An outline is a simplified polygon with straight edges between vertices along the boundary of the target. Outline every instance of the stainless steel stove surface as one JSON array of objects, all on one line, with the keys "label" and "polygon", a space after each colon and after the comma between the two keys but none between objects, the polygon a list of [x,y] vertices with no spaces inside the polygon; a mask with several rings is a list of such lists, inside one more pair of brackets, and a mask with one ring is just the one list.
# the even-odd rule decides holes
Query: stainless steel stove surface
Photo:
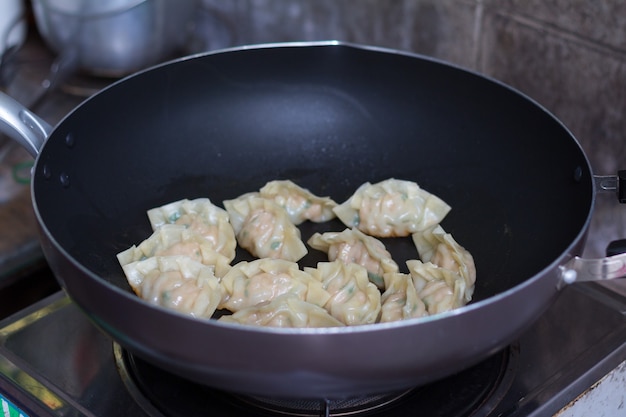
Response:
[{"label": "stainless steel stove surface", "polygon": [[416,388],[405,393],[393,393],[372,399],[349,399],[337,402],[282,402],[278,400],[241,396],[197,385],[163,371],[127,354],[91,324],[83,313],[63,293],[59,292],[0,322],[0,393],[5,415],[13,416],[8,409],[19,409],[22,416],[186,416],[357,415],[380,416],[544,416],[556,413],[626,359],[626,298],[595,283],[568,286],[546,313],[514,344],[472,368],[431,385]]}]

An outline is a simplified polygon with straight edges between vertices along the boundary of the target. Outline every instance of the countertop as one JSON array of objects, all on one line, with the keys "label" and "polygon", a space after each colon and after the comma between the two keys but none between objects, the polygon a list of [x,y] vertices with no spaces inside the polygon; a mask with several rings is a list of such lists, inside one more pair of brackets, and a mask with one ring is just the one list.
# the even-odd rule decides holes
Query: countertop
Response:
[{"label": "countertop", "polygon": [[626,392],[624,389],[626,386],[626,360],[605,376],[556,414],[555,417],[584,417],[588,416],[599,417],[614,417],[626,415]]}]

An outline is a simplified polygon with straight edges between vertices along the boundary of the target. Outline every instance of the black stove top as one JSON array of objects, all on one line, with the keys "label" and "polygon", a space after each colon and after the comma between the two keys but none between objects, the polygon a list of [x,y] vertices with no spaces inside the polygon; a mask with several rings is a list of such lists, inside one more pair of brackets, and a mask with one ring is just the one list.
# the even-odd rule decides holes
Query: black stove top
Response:
[{"label": "black stove top", "polygon": [[92,325],[81,311],[60,291],[0,322],[0,393],[8,409],[9,403],[22,410],[23,416],[107,416],[116,415],[149,416],[259,416],[288,415],[311,416],[419,416],[542,416],[554,414],[626,359],[626,298],[595,283],[567,286],[553,305],[517,342],[479,364],[456,375],[426,386],[372,398],[352,398],[340,401],[292,401],[242,396],[195,384],[170,374],[126,353]]}]

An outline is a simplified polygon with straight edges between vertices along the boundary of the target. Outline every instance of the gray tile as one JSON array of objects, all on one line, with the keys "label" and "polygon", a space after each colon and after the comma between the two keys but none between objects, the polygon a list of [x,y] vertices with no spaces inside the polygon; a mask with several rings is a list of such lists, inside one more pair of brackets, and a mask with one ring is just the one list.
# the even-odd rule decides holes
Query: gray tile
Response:
[{"label": "gray tile", "polygon": [[215,28],[221,25],[230,28],[231,35],[226,37],[231,45],[240,44],[310,40],[335,40],[379,46],[421,53],[467,66],[473,66],[475,60],[474,35],[475,27],[474,2],[470,0],[320,0],[311,1],[290,0],[204,0],[204,21],[200,26],[205,39],[203,43],[208,50],[221,35],[215,33]]},{"label": "gray tile", "polygon": [[578,138],[589,155],[593,165],[599,169],[616,170],[619,161],[626,161],[626,142],[622,132],[626,132],[626,82],[626,56],[596,49],[584,43],[579,43],[569,38],[560,38],[557,33],[547,33],[500,16],[494,16],[486,19],[483,43],[485,50],[481,67],[483,71],[521,90],[542,104],[564,122]]},{"label": "gray tile", "polygon": [[475,69],[478,50],[476,40],[478,23],[474,1],[445,0],[443,1],[423,2],[415,2],[414,9],[414,26],[410,36],[410,46],[412,50],[463,66],[468,68]]},{"label": "gray tile", "polygon": [[486,7],[494,11],[513,14],[522,18],[531,19],[546,26],[550,26],[618,49],[626,50],[626,3],[622,0],[483,0]]}]

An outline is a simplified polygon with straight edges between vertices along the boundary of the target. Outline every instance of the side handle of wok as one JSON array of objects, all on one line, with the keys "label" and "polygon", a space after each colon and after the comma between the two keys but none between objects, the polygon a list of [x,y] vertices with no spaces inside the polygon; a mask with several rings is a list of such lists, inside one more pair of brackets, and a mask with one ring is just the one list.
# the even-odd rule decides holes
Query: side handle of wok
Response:
[{"label": "side handle of wok", "polygon": [[14,99],[4,93],[0,92],[0,131],[14,140],[28,151],[33,157],[37,156],[44,143],[52,131],[52,126],[36,115]]},{"label": "side handle of wok", "polygon": [[[575,282],[590,281],[598,281],[626,277],[626,239],[612,242],[607,246],[607,258],[587,259],[579,257],[575,257],[561,267],[561,283],[568,284]],[[626,203],[626,170],[620,170],[616,176],[594,176],[595,185],[598,192],[607,192],[616,193],[619,203]]]}]

